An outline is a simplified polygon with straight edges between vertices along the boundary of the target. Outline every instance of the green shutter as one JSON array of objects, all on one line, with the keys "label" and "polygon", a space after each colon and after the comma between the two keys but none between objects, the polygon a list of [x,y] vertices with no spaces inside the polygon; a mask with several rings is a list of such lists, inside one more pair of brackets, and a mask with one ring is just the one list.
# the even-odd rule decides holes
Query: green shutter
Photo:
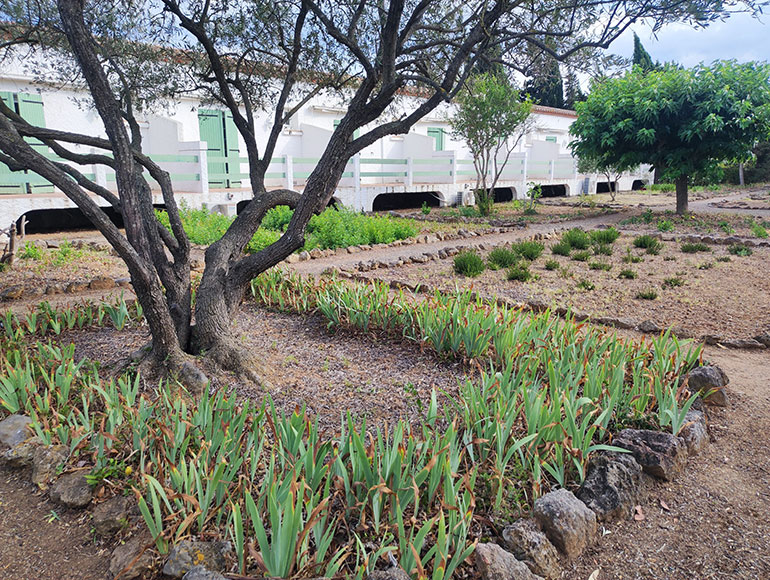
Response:
[{"label": "green shutter", "polygon": [[227,158],[228,156],[227,166],[228,180],[227,187],[236,188],[241,187],[240,170],[240,153],[238,139],[238,131],[233,120],[231,111],[226,111],[224,118],[224,131],[226,144]]},{"label": "green shutter", "polygon": [[[42,96],[37,94],[18,93],[17,98],[19,115],[32,125],[39,127],[46,127],[43,105]],[[30,183],[30,190],[34,193],[53,193],[53,187],[51,183],[34,176],[30,181],[35,183]],[[49,148],[36,139],[26,138],[27,142],[36,150],[44,156],[49,156]]]},{"label": "green shutter", "polygon": [[[20,194],[25,193],[25,188],[23,184],[19,183],[12,183],[11,176],[15,182],[22,172],[12,172],[7,165],[0,163],[0,194]],[[16,110],[13,93],[8,92],[0,92],[0,96],[8,107],[15,111]]]},{"label": "green shutter", "polygon": [[209,186],[213,188],[225,188],[226,164],[224,160],[225,154],[225,145],[221,111],[205,109],[199,109],[198,113],[200,134],[200,139],[207,142],[209,182]]},{"label": "green shutter", "polygon": [[428,128],[428,136],[434,138],[435,144],[435,151],[444,151],[445,144],[444,139],[445,132],[443,128]]}]

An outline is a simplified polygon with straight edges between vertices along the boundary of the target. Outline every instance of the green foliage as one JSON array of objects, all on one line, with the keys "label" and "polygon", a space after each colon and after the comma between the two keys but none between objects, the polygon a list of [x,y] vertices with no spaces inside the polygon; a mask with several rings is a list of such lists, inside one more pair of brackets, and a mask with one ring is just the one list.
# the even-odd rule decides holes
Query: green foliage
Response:
[{"label": "green foliage", "polygon": [[562,240],[551,247],[552,254],[564,256],[569,256],[572,249],[569,243]]},{"label": "green foliage", "polygon": [[532,99],[536,103],[543,106],[559,108],[564,108],[563,82],[558,61],[548,54],[543,53],[534,74],[525,84],[524,90]]},{"label": "green foliage", "polygon": [[637,275],[637,274],[634,270],[628,269],[622,269],[619,274],[617,278],[624,279],[636,279]]},{"label": "green foliage", "polygon": [[256,231],[254,235],[248,243],[245,249],[245,253],[255,253],[267,247],[275,242],[280,238],[281,234],[279,231],[260,228]]},{"label": "green foliage", "polygon": [[572,254],[571,259],[576,261],[585,262],[591,257],[591,253],[585,249],[581,251],[577,251]]},{"label": "green foliage", "polygon": [[431,207],[426,203],[428,202],[423,202],[421,208],[421,213],[426,216],[430,214],[431,210]]},{"label": "green foliage", "polygon": [[649,54],[643,46],[637,34],[634,32],[633,36],[634,42],[634,47],[633,51],[632,64],[639,67],[644,74],[657,68]]},{"label": "green foliage", "polygon": [[680,287],[684,285],[685,283],[684,279],[680,277],[669,277],[664,279],[663,286],[665,288],[671,288]]},{"label": "green foliage", "polygon": [[522,257],[530,261],[534,261],[541,255],[544,250],[544,246],[542,243],[534,241],[524,241],[518,243],[513,246],[513,250]]},{"label": "green foliage", "polygon": [[717,61],[710,66],[700,65],[688,70],[671,64],[646,73],[638,66],[622,78],[608,79],[595,83],[586,101],[577,105],[578,119],[570,126],[573,153],[579,158],[601,158],[603,162],[625,170],[647,163],[664,168],[668,179],[678,179],[704,171],[722,161],[747,160],[755,143],[770,134],[770,65],[758,63],[738,63],[731,61]]},{"label": "green foliage", "polygon": [[717,263],[718,262],[729,262],[731,261],[731,257],[729,256],[720,256],[716,258]]},{"label": "green foliage", "polygon": [[[659,183],[657,184],[649,184],[648,189],[652,192],[670,193],[675,191],[675,183]],[[649,212],[652,213],[652,211],[648,209]]]},{"label": "green foliage", "polygon": [[662,248],[662,243],[654,236],[647,234],[634,237],[633,245],[638,248],[646,250],[646,253],[656,255],[659,253]]},{"label": "green foliage", "polygon": [[490,268],[495,269],[506,268],[518,262],[519,256],[517,252],[513,249],[498,247],[491,251],[488,257]]},{"label": "green foliage", "polygon": [[591,238],[586,232],[579,228],[573,228],[564,233],[561,239],[562,242],[567,244],[571,249],[584,250],[588,249],[591,242]]},{"label": "green foliage", "polygon": [[510,281],[514,281],[527,282],[532,276],[532,275],[526,262],[519,262],[509,267],[506,272],[506,279]]},{"label": "green foliage", "polygon": [[768,238],[768,232],[766,228],[761,224],[755,222],[750,225],[752,234],[756,237],[764,239]]},{"label": "green foliage", "polygon": [[635,295],[637,299],[649,300],[653,300],[657,299],[658,295],[656,290],[652,289],[648,289],[640,291]]},{"label": "green foliage", "polygon": [[536,214],[535,205],[538,199],[540,199],[542,195],[542,185],[538,183],[534,182],[529,182],[527,185],[527,190],[526,194],[528,199],[530,200],[529,207],[524,211],[525,215],[532,215]]},{"label": "green foliage", "polygon": [[707,244],[700,242],[694,243],[690,242],[686,242],[681,244],[680,248],[683,253],[687,253],[691,254],[701,252],[706,252],[710,250],[709,246]]},{"label": "green foliage", "polygon": [[727,234],[730,235],[735,233],[735,230],[729,222],[722,220],[717,224],[722,231]]},{"label": "green foliage", "polygon": [[261,225],[262,228],[281,232],[285,231],[292,217],[294,212],[289,206],[281,205],[270,209],[266,212]]},{"label": "green foliage", "polygon": [[663,232],[670,232],[674,230],[675,226],[671,220],[658,220],[657,227],[658,231]]},{"label": "green foliage", "polygon": [[592,243],[597,244],[605,244],[609,245],[614,243],[620,236],[620,232],[614,226],[606,229],[600,229],[592,230],[589,234]]},{"label": "green foliage", "polygon": [[544,266],[546,270],[553,271],[558,269],[559,268],[559,264],[558,260],[550,259],[545,262]]},{"label": "green foliage", "polygon": [[753,250],[749,247],[744,244],[736,243],[732,244],[727,248],[729,253],[741,257],[745,257],[749,256],[753,254]]},{"label": "green foliage", "polygon": [[454,257],[454,271],[458,274],[470,277],[475,277],[480,275],[485,269],[485,265],[483,259],[474,251],[467,250],[461,252]]},{"label": "green foliage", "polygon": [[23,259],[34,260],[41,260],[43,255],[42,249],[32,242],[26,241],[24,247],[24,248],[19,251],[18,256]]},{"label": "green foliage", "polygon": [[630,246],[626,250],[626,257],[625,255],[622,262],[630,264],[636,263],[640,263],[644,261],[644,257],[634,255],[632,252]]},{"label": "green foliage", "polygon": [[[191,243],[201,245],[208,245],[220,239],[228,229],[234,219],[218,213],[211,213],[206,209],[192,209],[183,204],[179,208],[180,217],[184,229]],[[160,210],[155,210],[156,215],[161,224],[171,230],[167,212]]]},{"label": "green foliage", "polygon": [[604,243],[593,244],[593,253],[598,256],[602,255],[607,256],[611,256],[613,252],[613,248],[612,245]]},{"label": "green foliage", "polygon": [[589,269],[593,270],[606,271],[611,271],[612,267],[611,263],[594,261],[589,263]]},{"label": "green foliage", "polygon": [[579,289],[587,291],[591,291],[595,289],[595,284],[589,280],[587,279],[583,279],[578,282],[578,283],[576,287]]}]

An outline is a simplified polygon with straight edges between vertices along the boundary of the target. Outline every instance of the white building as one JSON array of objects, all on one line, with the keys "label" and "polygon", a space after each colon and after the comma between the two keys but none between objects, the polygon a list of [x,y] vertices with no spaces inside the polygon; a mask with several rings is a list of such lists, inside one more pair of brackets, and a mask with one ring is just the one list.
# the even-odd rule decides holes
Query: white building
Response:
[{"label": "white building", "polygon": [[[433,206],[469,202],[476,175],[467,148],[452,137],[447,119],[451,106],[445,106],[417,123],[408,134],[386,137],[352,158],[334,196],[337,202],[364,211],[420,206],[424,200]],[[245,155],[245,148],[227,113],[184,98],[140,119],[146,152],[171,174],[178,197],[194,208],[203,206],[232,215],[251,197]],[[499,182],[496,197],[500,200],[525,197],[528,181],[542,184],[545,195],[575,195],[601,187],[595,175],[578,175],[576,162],[569,152],[569,127],[575,118],[574,111],[535,106],[533,129],[520,141]],[[0,74],[0,96],[32,124],[103,137],[104,129],[96,112],[85,104],[86,94],[71,86],[39,83],[28,70],[33,67],[22,60],[9,60]],[[345,111],[331,98],[316,97],[296,114],[280,136],[268,175],[268,187],[285,187],[300,191]],[[74,204],[39,176],[29,172],[13,172],[0,163],[0,223],[7,224],[27,214],[30,223],[45,210],[75,208]],[[80,169],[97,183],[110,189],[115,189],[114,175],[104,165]],[[626,175],[619,185],[621,190],[649,181],[649,174]],[[262,129],[266,137],[271,119],[266,112],[262,118]]]}]

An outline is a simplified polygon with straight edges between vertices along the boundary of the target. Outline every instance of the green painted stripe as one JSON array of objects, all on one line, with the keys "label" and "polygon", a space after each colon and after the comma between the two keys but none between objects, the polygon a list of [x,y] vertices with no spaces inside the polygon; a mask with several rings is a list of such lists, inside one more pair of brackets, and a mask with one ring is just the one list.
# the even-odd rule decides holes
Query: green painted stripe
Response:
[{"label": "green painted stripe", "polygon": [[359,160],[361,164],[380,164],[385,165],[390,164],[401,165],[405,165],[408,163],[407,159],[387,159],[367,158],[363,158]]},{"label": "green painted stripe", "polygon": [[471,165],[474,163],[473,160],[459,159],[455,161],[458,164],[467,165]]},{"label": "green painted stripe", "polygon": [[200,158],[196,155],[158,155],[152,154],[154,155],[150,155],[150,159],[156,162],[165,162],[188,163],[198,163]]},{"label": "green painted stripe", "polygon": [[293,161],[296,164],[317,164],[320,159],[321,158],[294,158]]},{"label": "green painted stripe", "polygon": [[407,172],[360,172],[361,177],[403,177],[407,176]]},{"label": "green painted stripe", "polygon": [[416,165],[441,165],[445,164],[448,165],[452,162],[451,158],[435,158],[433,159],[413,159],[412,163]]},{"label": "green painted stripe", "polygon": [[269,172],[265,174],[265,178],[268,179],[286,178],[286,174],[283,172]]}]

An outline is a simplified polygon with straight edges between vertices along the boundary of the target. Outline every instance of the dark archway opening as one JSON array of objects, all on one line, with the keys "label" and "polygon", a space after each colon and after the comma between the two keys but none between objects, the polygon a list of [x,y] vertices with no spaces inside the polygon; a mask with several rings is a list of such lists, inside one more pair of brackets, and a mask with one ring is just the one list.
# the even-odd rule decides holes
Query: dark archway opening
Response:
[{"label": "dark archway opening", "polygon": [[[237,203],[236,208],[236,214],[240,215],[242,212],[250,202],[252,200],[244,200]],[[331,208],[337,209],[341,205],[339,199],[332,197],[326,207]]]},{"label": "dark archway opening", "polygon": [[385,211],[401,209],[410,209],[422,207],[423,203],[430,207],[440,207],[440,197],[438,193],[430,192],[407,192],[405,193],[385,193],[377,195],[373,202],[373,211]]},{"label": "dark archway opening", "polygon": [[[32,210],[21,216],[26,218],[25,233],[30,234],[65,231],[92,230],[96,229],[79,208],[62,208],[60,209],[52,209]],[[124,228],[122,215],[109,206],[101,208],[116,227]],[[160,204],[153,207],[161,210],[165,209],[165,204]],[[21,227],[22,217],[17,222],[17,228]]]},{"label": "dark archway opening", "polygon": [[637,191],[646,189],[647,183],[646,181],[637,179],[633,181],[632,186],[632,191]]},{"label": "dark archway opening", "polygon": [[596,187],[596,193],[608,193],[612,191],[617,191],[617,182],[597,182]]},{"label": "dark archway opening", "polygon": [[512,201],[514,198],[514,192],[513,188],[509,187],[496,187],[493,191],[495,203],[502,203]]},{"label": "dark archway opening", "polygon": [[561,184],[559,185],[541,185],[541,197],[567,197],[567,189],[566,185]]}]

